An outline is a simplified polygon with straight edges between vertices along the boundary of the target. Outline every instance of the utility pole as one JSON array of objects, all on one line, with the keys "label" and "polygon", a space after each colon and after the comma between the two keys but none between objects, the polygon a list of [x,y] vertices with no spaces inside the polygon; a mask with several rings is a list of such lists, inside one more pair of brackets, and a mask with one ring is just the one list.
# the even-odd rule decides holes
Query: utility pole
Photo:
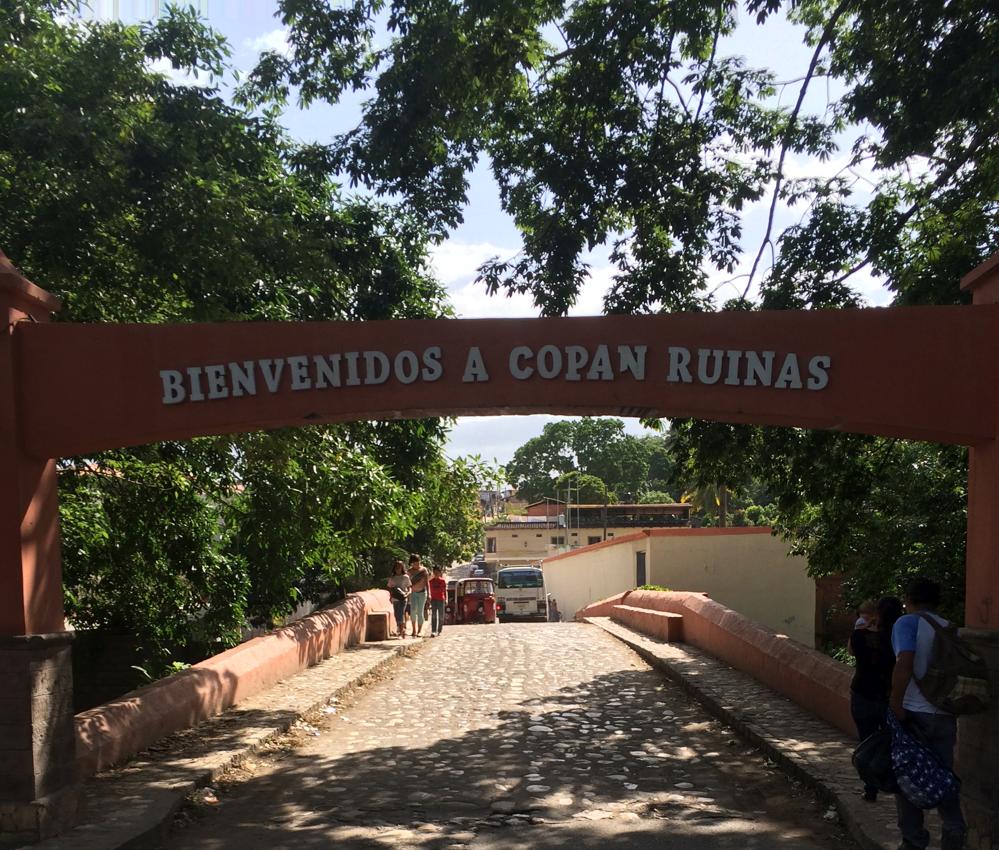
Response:
[{"label": "utility pole", "polygon": [[607,541],[608,513],[608,493],[606,484],[601,478],[601,482],[603,486],[604,495],[603,516],[603,541]]}]

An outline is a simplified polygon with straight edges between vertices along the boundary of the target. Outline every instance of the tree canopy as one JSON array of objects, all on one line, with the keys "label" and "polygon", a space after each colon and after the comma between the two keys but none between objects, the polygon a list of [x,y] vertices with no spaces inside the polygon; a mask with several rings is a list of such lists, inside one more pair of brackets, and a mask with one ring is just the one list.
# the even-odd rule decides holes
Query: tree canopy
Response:
[{"label": "tree canopy", "polygon": [[[606,251],[615,272],[603,306],[607,312],[730,309],[824,309],[860,306],[873,275],[899,304],[958,303],[958,279],[999,247],[997,66],[999,11],[994,4],[888,0],[760,0],[656,3],[651,0],[567,3],[538,0],[482,5],[454,0],[354,0],[334,7],[318,0],[280,0],[291,53],[266,55],[240,92],[248,104],[337,102],[348,89],[369,93],[357,128],[296,153],[300,167],[321,166],[375,191],[395,194],[439,237],[461,219],[469,171],[485,160],[524,242],[518,255],[488,260],[478,272],[492,292],[529,292],[543,315],[562,315],[574,302],[587,275],[590,250]],[[889,537],[872,546],[873,527],[856,517],[887,510],[890,484],[930,495],[908,503],[910,512],[934,503],[958,511],[947,544],[960,562],[963,453],[929,446],[904,448],[876,439],[677,422],[678,447],[726,486],[753,471],[775,497],[785,532],[809,553],[814,570],[844,569],[856,577],[879,574],[882,591],[895,590],[906,572],[925,566],[947,581],[955,613],[961,585],[943,562],[911,557],[910,533],[935,526],[927,514],[879,526]],[[800,69],[790,75],[750,64],[735,47],[736,28],[773,40],[774,52],[801,53]],[[555,475],[568,471],[567,459],[555,453],[537,467]],[[887,573],[872,553],[888,551],[895,566]],[[819,486],[829,477],[845,487]]]},{"label": "tree canopy", "polygon": [[563,498],[566,486],[585,488],[586,497],[579,495],[572,498],[594,503],[636,500],[646,491],[667,488],[672,472],[672,466],[664,438],[654,434],[638,437],[625,433],[622,420],[605,418],[587,418],[547,423],[540,436],[531,439],[516,450],[512,459],[506,466],[506,475],[522,499],[533,500],[546,497]]},{"label": "tree canopy", "polygon": [[[426,270],[426,227],[397,207],[344,194],[325,170],[305,168],[274,114],[227,105],[217,86],[227,69],[227,45],[190,12],[172,8],[156,22],[136,26],[79,21],[67,3],[37,0],[0,8],[0,245],[28,276],[65,300],[57,321],[154,322],[424,318],[448,314],[444,292]],[[60,461],[60,496],[67,611],[77,626],[107,628],[141,635],[151,656],[164,653],[198,633],[207,641],[235,642],[246,619],[268,621],[356,574],[366,575],[382,550],[424,544],[432,558],[455,558],[475,552],[480,532],[467,507],[477,496],[476,467],[447,461],[442,452],[445,422],[426,420],[309,428],[155,445]],[[152,68],[164,59],[179,71],[198,71],[203,85],[180,85]],[[438,499],[454,511],[442,526]]]}]

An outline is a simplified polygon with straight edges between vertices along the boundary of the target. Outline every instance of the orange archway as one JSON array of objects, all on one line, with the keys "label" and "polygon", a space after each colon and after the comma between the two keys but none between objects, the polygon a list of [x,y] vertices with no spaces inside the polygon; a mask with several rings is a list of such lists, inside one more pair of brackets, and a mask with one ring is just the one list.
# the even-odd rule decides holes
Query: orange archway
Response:
[{"label": "orange archway", "polygon": [[[441,320],[350,323],[171,325],[88,325],[47,323],[59,300],[29,282],[0,253],[0,312],[7,330],[0,339],[0,460],[7,475],[0,491],[0,653],[21,660],[9,663],[30,702],[33,698],[31,664],[66,665],[53,635],[63,628],[55,459],[59,457],[168,439],[355,419],[549,412],[574,415],[687,416],[736,422],[823,428],[969,445],[971,450],[966,601],[968,626],[999,630],[999,306],[999,254],[962,281],[973,293],[975,306],[512,320]],[[0,742],[0,761],[16,755],[21,765],[0,797],[33,800],[69,783],[52,758],[60,743],[54,732],[37,753],[38,741]],[[47,719],[32,716],[32,729]]]}]

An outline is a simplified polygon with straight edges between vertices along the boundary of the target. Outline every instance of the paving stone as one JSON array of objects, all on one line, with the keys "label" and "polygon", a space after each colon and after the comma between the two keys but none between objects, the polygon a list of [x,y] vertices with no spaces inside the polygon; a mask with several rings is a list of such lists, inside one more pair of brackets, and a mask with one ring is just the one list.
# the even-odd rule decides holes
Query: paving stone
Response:
[{"label": "paving stone", "polygon": [[[663,643],[606,618],[591,618],[587,621],[598,626],[638,651],[644,659],[672,677],[718,716],[759,747],[767,756],[761,763],[774,768],[778,762],[794,776],[818,790],[845,824],[854,840],[867,850],[895,850],[899,843],[892,796],[883,794],[875,805],[861,801],[859,780],[851,762],[855,741],[827,723],[815,717],[773,690],[711,656],[685,644]],[[931,834],[939,835],[939,821],[932,811],[926,821]],[[675,788],[694,789],[693,782],[676,782]],[[739,746],[740,740],[734,737],[724,742],[730,747]],[[709,751],[702,754],[715,760],[719,755],[716,751]],[[780,801],[770,800],[771,804],[779,806]],[[750,755],[753,750],[743,750],[744,755]]]},{"label": "paving stone", "polygon": [[[767,768],[755,747],[726,747],[733,733],[615,636],[592,625],[573,623],[454,627],[391,667],[391,676],[361,689],[313,724],[318,736],[305,729],[294,748],[258,762],[242,782],[220,789],[221,805],[208,817],[198,817],[166,838],[168,848],[272,850],[284,842],[296,848],[444,847],[455,844],[478,850],[615,845],[607,839],[623,829],[635,848],[714,848],[726,831],[745,837],[737,846],[792,847],[796,850],[830,850],[849,845],[839,825],[825,822],[811,793],[792,785],[781,772]],[[268,712],[284,711],[282,701],[296,693],[294,680],[267,703]],[[768,806],[766,798],[786,798],[791,802]]]}]

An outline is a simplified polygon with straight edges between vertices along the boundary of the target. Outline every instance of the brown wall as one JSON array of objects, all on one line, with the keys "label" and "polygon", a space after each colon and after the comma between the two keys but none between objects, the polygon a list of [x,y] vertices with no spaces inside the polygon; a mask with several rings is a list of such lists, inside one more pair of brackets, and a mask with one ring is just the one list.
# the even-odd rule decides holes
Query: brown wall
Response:
[{"label": "brown wall", "polygon": [[851,634],[857,613],[846,608],[843,598],[843,578],[840,574],[815,578],[816,601],[815,620],[816,646],[821,646],[827,643],[845,645]]}]

